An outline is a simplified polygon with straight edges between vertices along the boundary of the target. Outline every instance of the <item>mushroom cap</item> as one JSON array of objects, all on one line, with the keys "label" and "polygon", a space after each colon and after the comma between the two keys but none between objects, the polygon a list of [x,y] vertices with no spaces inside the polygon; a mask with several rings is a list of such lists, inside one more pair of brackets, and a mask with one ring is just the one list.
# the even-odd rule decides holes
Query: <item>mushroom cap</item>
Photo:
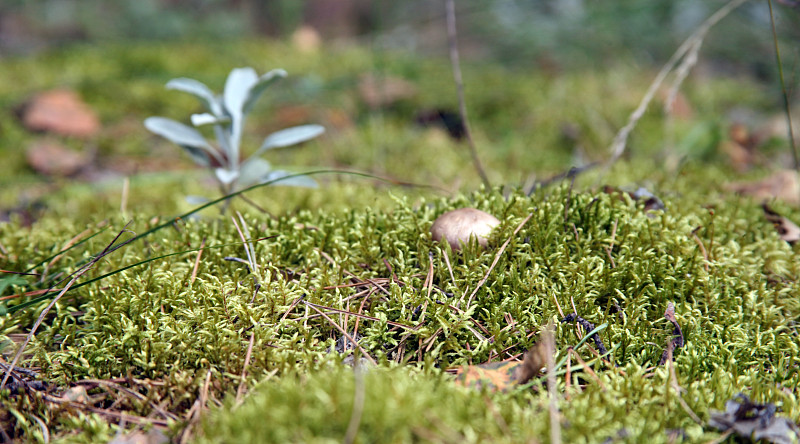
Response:
[{"label": "mushroom cap", "polygon": [[487,238],[494,227],[500,224],[500,221],[495,217],[485,212],[472,208],[461,208],[443,214],[436,219],[431,228],[431,233],[434,240],[439,242],[443,240],[447,240],[453,250],[461,250],[463,244],[468,243],[471,237],[475,237],[482,247],[487,247]]}]

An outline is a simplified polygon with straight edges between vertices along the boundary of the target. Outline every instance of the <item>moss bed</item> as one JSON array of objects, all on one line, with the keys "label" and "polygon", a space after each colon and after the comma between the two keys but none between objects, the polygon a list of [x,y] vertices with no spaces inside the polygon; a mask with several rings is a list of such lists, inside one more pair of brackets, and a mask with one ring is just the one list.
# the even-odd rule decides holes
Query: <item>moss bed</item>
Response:
[{"label": "moss bed", "polygon": [[[513,166],[545,155],[520,149],[531,141],[521,131],[529,122],[512,119],[513,109],[493,118],[501,128],[476,137],[498,140],[500,131],[511,134],[489,157],[491,179],[509,186],[467,191],[401,187],[346,175],[320,176],[320,189],[259,188],[246,196],[272,213],[265,215],[237,198],[225,217],[213,208],[177,220],[173,217],[189,210],[185,195],[209,190],[197,174],[178,171],[131,176],[127,209],[119,211],[120,183],[44,184],[26,170],[0,196],[5,205],[24,188],[42,198],[46,209],[31,227],[16,215],[0,226],[0,269],[39,273],[3,281],[0,324],[0,363],[8,364],[47,302],[18,308],[32,299],[7,296],[45,288],[87,264],[124,230],[119,241],[150,232],[97,261],[47,314],[18,366],[30,370],[0,394],[0,425],[7,436],[29,441],[100,442],[146,432],[180,442],[338,442],[353,436],[356,442],[549,442],[552,413],[544,375],[504,391],[459,384],[452,372],[461,367],[521,358],[550,321],[555,324],[556,362],[570,356],[571,372],[560,366],[556,382],[558,425],[564,442],[702,442],[737,439],[708,425],[712,410],[725,410],[725,402],[742,392],[756,402],[774,404],[778,416],[800,420],[800,296],[798,247],[782,241],[756,200],[722,191],[725,183],[739,178],[724,166],[692,156],[674,168],[639,158],[619,162],[607,175],[597,170],[526,193],[516,179],[529,173]],[[312,155],[330,147],[333,166],[347,159],[346,147],[385,147],[381,158],[390,176],[455,188],[462,175],[475,190],[477,183],[466,156],[455,155],[460,168],[432,165],[424,157],[433,149],[452,154],[457,145],[438,136],[407,129],[391,116],[367,115],[354,128],[308,146],[300,167],[310,167]],[[501,220],[485,250],[474,244],[459,252],[430,240],[429,228],[438,215],[458,207],[475,207]],[[210,58],[210,49],[188,52],[183,66],[171,66],[163,50],[122,50],[122,61],[152,64],[159,77],[141,88],[135,119],[167,109],[159,85]],[[596,341],[584,341],[574,350],[592,369],[582,369],[570,351],[588,331],[562,319],[573,312],[600,329],[598,338],[610,352],[600,360]],[[627,193],[604,189],[605,184],[632,190],[643,184],[663,201],[664,209],[650,210]],[[660,363],[675,326],[664,315],[670,303],[686,344],[673,350],[674,363]],[[346,341],[342,331],[352,336],[375,363],[351,367],[352,355],[336,351]],[[106,67],[94,48],[56,56],[66,66],[81,66],[87,59]],[[120,150],[142,156],[144,130],[138,128],[119,139]],[[423,80],[426,65],[400,61],[388,65]],[[563,147],[548,147],[554,153],[541,175],[565,166]],[[22,142],[30,135],[11,123],[3,143]],[[493,114],[498,97],[478,99],[477,116]],[[239,231],[252,241],[256,267],[229,258],[248,259]],[[328,55],[293,62],[299,70],[323,66]],[[777,201],[772,208],[791,219],[800,220],[798,209]],[[531,88],[518,74],[508,73],[510,92]],[[95,103],[107,120],[121,119],[103,98]],[[353,155],[357,166],[368,170],[379,161]],[[646,131],[631,147],[644,149],[654,133]],[[16,61],[4,69],[25,73],[28,62]],[[99,148],[111,151],[116,144],[107,133]],[[659,115],[648,115],[642,125],[658,128]],[[572,93],[570,79],[548,82]],[[261,51],[247,45],[230,60]],[[609,106],[629,110],[632,100],[623,98]],[[28,86],[33,90],[49,82],[45,75]],[[98,80],[100,98],[113,86]],[[9,156],[11,166],[24,162],[18,153]],[[408,177],[396,164],[407,157]],[[420,81],[424,88],[437,89],[436,81]],[[591,78],[582,87],[598,93]],[[6,104],[19,99],[5,91]],[[496,71],[474,73],[489,79]],[[208,75],[221,78],[228,68]]]},{"label": "moss bed", "polygon": [[[159,412],[185,413],[203,391],[212,407],[193,434],[211,442],[257,440],[299,442],[341,440],[349,423],[353,403],[354,373],[332,349],[342,335],[334,325],[361,336],[359,343],[380,365],[367,371],[363,381],[366,393],[359,442],[443,441],[520,441],[548,436],[547,396],[541,382],[503,394],[459,387],[444,369],[512,358],[530,347],[547,321],[561,319],[557,305],[597,325],[609,324],[599,337],[612,352],[605,363],[598,362],[587,344],[576,351],[593,364],[598,380],[576,370],[568,390],[563,375],[558,379],[562,432],[567,442],[623,437],[634,442],[646,439],[668,442],[677,431],[691,441],[712,439],[720,433],[695,423],[679,402],[666,366],[658,364],[674,328],[663,316],[670,301],[687,343],[675,351],[674,369],[684,403],[703,420],[739,392],[777,405],[782,415],[798,418],[797,387],[800,382],[798,263],[795,251],[777,235],[757,204],[736,198],[712,204],[692,192],[663,198],[666,210],[648,211],[626,195],[575,191],[564,185],[528,195],[488,190],[458,197],[414,202],[399,198],[391,211],[363,209],[334,212],[304,212],[272,219],[250,215],[242,218],[254,239],[259,272],[251,274],[245,264],[223,260],[227,256],[246,257],[242,245],[229,245],[239,236],[232,222],[214,217],[188,221],[160,230],[108,256],[86,275],[91,278],[152,256],[206,245],[193,282],[194,252],[147,263],[70,292],[54,309],[29,348],[30,361],[55,391],[81,381],[110,381],[139,393],[140,397],[89,383],[89,391],[131,414],[166,422],[177,434],[186,418],[159,418]],[[502,222],[488,251],[473,245],[460,254],[431,241],[428,230],[434,218],[450,208],[472,206],[497,215]],[[58,428],[76,426],[76,416],[90,421],[73,440],[94,439],[114,433],[102,415],[71,407],[56,409],[38,394],[4,394],[2,404],[18,415],[17,427],[35,437],[40,433],[28,415],[39,415]],[[20,269],[59,250],[52,238],[66,239],[78,229],[65,223],[35,230],[3,231],[10,268]],[[120,220],[84,245],[85,255],[66,255],[58,267],[68,271],[104,246],[124,224]],[[555,330],[559,359],[578,341],[574,324],[563,323]],[[23,332],[40,309],[4,319],[6,333]],[[481,281],[506,238],[510,241],[467,311],[465,295]],[[235,402],[251,334],[253,344],[241,406]],[[531,218],[514,237],[513,231],[529,213]],[[424,286],[432,269],[432,288]]]}]

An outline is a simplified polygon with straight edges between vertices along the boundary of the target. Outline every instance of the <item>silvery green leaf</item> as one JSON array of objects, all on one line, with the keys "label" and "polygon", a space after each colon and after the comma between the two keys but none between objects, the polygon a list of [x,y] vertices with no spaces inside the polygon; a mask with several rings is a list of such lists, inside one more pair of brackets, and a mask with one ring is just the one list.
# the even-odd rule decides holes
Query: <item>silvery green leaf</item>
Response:
[{"label": "silvery green leaf", "polygon": [[326,130],[320,125],[316,125],[312,124],[293,127],[281,130],[273,133],[266,137],[261,146],[253,155],[258,155],[267,150],[271,149],[284,147],[307,141],[321,135]]},{"label": "silvery green leaf", "polygon": [[174,120],[162,117],[152,117],[145,119],[144,124],[147,129],[154,133],[163,137],[180,146],[188,152],[196,162],[202,166],[208,166],[209,162],[209,155],[215,157],[218,161],[222,161],[219,155],[216,151],[197,130]]},{"label": "silvery green leaf", "polygon": [[239,187],[246,187],[254,184],[262,180],[272,169],[271,164],[267,161],[261,158],[251,157],[243,164],[240,170],[240,175],[238,181]]},{"label": "silvery green leaf", "polygon": [[216,168],[214,171],[216,176],[222,184],[227,185],[231,184],[233,182],[238,178],[239,174],[237,171],[230,170],[223,168]]},{"label": "silvery green leaf", "polygon": [[286,70],[281,69],[274,69],[261,76],[257,81],[250,89],[247,98],[243,107],[243,113],[249,113],[257,100],[267,87],[278,80],[287,76]]},{"label": "silvery green leaf", "polygon": [[147,129],[154,133],[166,138],[171,141],[179,145],[187,145],[209,150],[212,150],[212,148],[201,134],[196,130],[186,125],[171,119],[162,117],[152,117],[145,119],[144,124]]},{"label": "silvery green leaf", "polygon": [[233,120],[240,118],[243,113],[243,108],[248,96],[250,90],[258,81],[258,76],[253,68],[248,67],[244,68],[237,68],[233,69],[227,78],[225,86],[223,99],[226,108]]},{"label": "silvery green leaf", "polygon": [[258,79],[255,69],[249,68],[239,68],[233,69],[227,78],[223,96],[223,99],[226,110],[231,119],[230,132],[230,136],[227,143],[226,150],[232,165],[237,166],[239,157],[239,148],[244,118],[244,113],[243,108],[251,87],[257,83]]},{"label": "silvery green leaf", "polygon": [[209,156],[207,152],[201,149],[187,145],[180,145],[181,148],[188,153],[194,162],[198,165],[202,167],[207,167],[211,164]]},{"label": "silvery green leaf", "polygon": [[317,182],[309,176],[305,175],[296,175],[287,171],[279,170],[275,170],[267,174],[260,182],[267,182],[277,180],[277,182],[273,183],[274,186],[293,186],[315,188],[318,186]]},{"label": "silvery green leaf", "polygon": [[222,111],[216,98],[212,91],[203,83],[193,79],[187,78],[177,78],[171,80],[166,84],[166,88],[186,92],[193,95],[199,99],[211,113],[217,116],[222,116]]},{"label": "silvery green leaf", "polygon": [[225,119],[221,119],[209,113],[201,113],[199,114],[193,114],[191,117],[191,121],[194,126],[197,127],[204,125],[222,123]]}]

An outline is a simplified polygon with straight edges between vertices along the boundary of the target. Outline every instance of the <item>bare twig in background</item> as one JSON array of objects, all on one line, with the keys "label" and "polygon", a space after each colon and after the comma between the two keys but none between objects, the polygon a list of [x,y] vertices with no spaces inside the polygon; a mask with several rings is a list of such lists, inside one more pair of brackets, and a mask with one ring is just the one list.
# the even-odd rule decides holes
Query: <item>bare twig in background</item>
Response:
[{"label": "bare twig in background", "polygon": [[606,166],[607,170],[624,152],[628,137],[646,111],[655,94],[666,78],[675,68],[682,59],[683,62],[678,70],[678,77],[675,88],[680,84],[688,71],[696,60],[696,54],[702,44],[703,40],[710,29],[730,13],[748,0],[732,0],[715,12],[690,35],[662,68],[646,92],[639,105],[629,117],[628,122],[616,135],[610,147],[611,157]]},{"label": "bare twig in background", "polygon": [[776,60],[786,116],[787,121],[789,142],[795,170],[800,171],[800,158],[798,158],[797,148],[794,137],[793,126],[793,122],[791,116],[791,109],[789,97],[784,78],[782,66],[782,61],[780,53],[776,28],[772,5],[772,1],[768,0],[771,25],[775,50]]},{"label": "bare twig in background", "polygon": [[565,179],[569,179],[574,180],[580,174],[590,170],[599,165],[599,162],[592,162],[579,167],[572,167],[567,171],[556,175],[544,180],[535,182],[528,191],[527,195],[530,196],[537,190],[548,186],[558,181]]},{"label": "bare twig in background", "polygon": [[457,43],[456,22],[454,0],[446,0],[446,13],[449,50],[454,80],[456,82],[459,104],[459,111],[464,129],[464,134],[467,140],[474,166],[486,188],[490,188],[490,183],[478,156],[476,147],[473,139],[468,121],[463,88],[463,82],[461,73]]},{"label": "bare twig in background", "polygon": [[123,183],[121,196],[120,211],[123,217],[127,217],[127,207],[130,184],[130,180],[128,176],[123,179]]}]

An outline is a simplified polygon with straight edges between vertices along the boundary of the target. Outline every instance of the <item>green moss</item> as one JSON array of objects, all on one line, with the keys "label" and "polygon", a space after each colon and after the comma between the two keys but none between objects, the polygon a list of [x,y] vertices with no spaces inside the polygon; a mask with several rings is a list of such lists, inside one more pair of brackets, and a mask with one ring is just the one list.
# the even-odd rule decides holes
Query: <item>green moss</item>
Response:
[{"label": "green moss", "polygon": [[546,429],[547,421],[537,421],[541,408],[521,409],[519,403],[537,403],[533,395],[487,397],[455,386],[448,377],[435,373],[410,372],[401,368],[364,370],[364,376],[357,383],[352,369],[331,364],[327,369],[307,375],[291,375],[259,384],[241,406],[236,406],[233,399],[228,400],[223,409],[216,409],[207,419],[200,442],[298,442],[311,443],[340,442],[345,435],[353,414],[355,385],[361,384],[365,393],[356,442],[509,442],[523,442],[528,437],[542,434]]},{"label": "green moss", "polygon": [[[354,313],[361,302],[349,298],[365,288],[345,287],[352,272],[361,280],[390,278],[387,262],[399,281],[385,284],[387,295],[375,290],[362,312],[378,320],[359,320],[363,347],[381,362],[393,361],[424,370],[425,376],[399,377],[413,386],[413,403],[430,403],[433,416],[450,415],[451,402],[439,407],[424,385],[437,383],[444,396],[467,396],[440,376],[429,376],[434,369],[481,362],[525,350],[540,327],[559,315],[556,303],[568,311],[573,303],[579,314],[593,324],[609,323],[601,339],[615,350],[610,359],[624,368],[598,368],[605,390],[587,378],[585,392],[575,392],[561,405],[575,437],[594,429],[592,441],[624,431],[632,436],[664,435],[666,428],[682,428],[691,436],[705,433],[682,412],[662,373],[645,376],[643,368],[656,366],[673,328],[662,318],[668,302],[673,302],[688,345],[676,351],[676,371],[688,402],[703,417],[738,391],[749,391],[757,400],[777,403],[790,418],[800,414],[795,392],[781,389],[800,385],[800,352],[794,326],[800,316],[795,253],[777,235],[753,202],[731,199],[709,211],[704,195],[678,187],[682,197],[664,197],[667,210],[646,214],[637,203],[613,194],[577,192],[564,187],[543,190],[529,198],[515,193],[479,192],[450,199],[410,201],[400,197],[388,213],[368,207],[327,212],[304,211],[276,218],[245,217],[253,238],[268,237],[255,245],[262,286],[253,300],[254,281],[242,264],[222,260],[226,256],[245,256],[240,245],[204,251],[195,282],[190,283],[195,254],[175,257],[116,274],[99,285],[81,288],[58,306],[32,346],[32,364],[41,366],[49,380],[60,383],[89,378],[137,377],[172,380],[185,373],[196,387],[211,368],[220,394],[236,390],[250,332],[256,335],[249,380],[276,371],[273,381],[286,380],[252,403],[275,403],[276,396],[291,399],[275,411],[274,433],[300,442],[314,435],[338,436],[346,415],[334,426],[323,420],[334,404],[347,411],[346,383],[325,396],[337,398],[314,408],[296,377],[319,390],[332,384],[321,360],[340,332],[299,300]],[[232,224],[211,218],[195,220],[162,231],[109,257],[90,273],[93,277],[148,257],[198,246],[228,243],[238,237]],[[488,252],[472,247],[460,255],[431,242],[426,231],[437,214],[467,204],[497,214],[503,221]],[[46,231],[35,230],[42,239],[6,236],[1,240],[14,258],[29,263],[58,249],[43,239],[59,235],[58,226]],[[476,441],[498,432],[490,414],[479,413],[488,431],[466,429],[483,398],[476,395],[447,427]],[[529,212],[533,216],[512,240],[467,312],[454,310],[488,271],[496,249]],[[397,427],[379,422],[365,435],[403,441],[414,429],[392,432]],[[524,423],[528,414],[544,415],[538,410],[522,413],[529,400],[505,399],[502,406],[516,412],[509,421]],[[573,325],[561,324],[557,332],[560,358],[577,339]],[[298,430],[285,413],[307,405],[308,429]],[[32,313],[3,319],[5,332],[30,325]],[[92,241],[85,251],[97,251],[122,224],[112,221],[109,232]],[[435,287],[430,300],[423,285],[431,257]],[[352,331],[357,319],[332,312],[333,319]],[[523,436],[542,436],[543,430],[519,426]],[[375,384],[395,384],[393,373],[377,377]],[[635,415],[621,400],[634,400],[641,406]],[[140,232],[148,225],[141,216],[131,228]],[[66,271],[75,266],[80,255],[60,265]],[[241,414],[233,410],[230,426],[236,428]],[[702,242],[710,260],[706,262],[697,242]],[[403,422],[408,414],[399,412],[393,421]],[[443,255],[451,260],[453,280]],[[481,336],[474,334],[476,322],[481,325]],[[11,263],[3,267],[22,268],[22,263]],[[61,238],[76,227],[65,226]],[[279,391],[296,392],[298,400]],[[593,355],[582,347],[586,360]]]}]

